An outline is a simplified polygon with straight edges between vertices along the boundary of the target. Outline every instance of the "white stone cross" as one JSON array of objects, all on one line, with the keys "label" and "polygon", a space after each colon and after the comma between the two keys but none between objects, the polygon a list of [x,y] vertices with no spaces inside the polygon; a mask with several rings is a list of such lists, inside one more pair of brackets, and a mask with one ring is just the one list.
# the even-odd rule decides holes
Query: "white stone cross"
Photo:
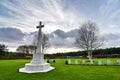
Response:
[{"label": "white stone cross", "polygon": [[45,63],[44,58],[44,54],[42,52],[42,47],[41,49],[42,45],[42,35],[41,28],[43,28],[45,26],[41,24],[43,23],[40,21],[39,26],[36,27],[39,28],[37,42],[37,49],[35,54],[33,54],[33,58],[31,62],[33,64],[40,64]]},{"label": "white stone cross", "polygon": [[40,21],[39,26],[36,27],[39,28],[37,42],[37,48],[36,53],[33,54],[33,58],[31,62],[32,63],[29,63],[25,64],[25,68],[21,68],[20,67],[19,72],[30,73],[34,73],[43,72],[47,72],[54,69],[54,67],[51,67],[49,63],[47,63],[44,59],[44,54],[42,52],[42,47],[41,49],[42,45],[42,35],[41,28],[45,26],[41,24],[43,23],[41,22]]}]

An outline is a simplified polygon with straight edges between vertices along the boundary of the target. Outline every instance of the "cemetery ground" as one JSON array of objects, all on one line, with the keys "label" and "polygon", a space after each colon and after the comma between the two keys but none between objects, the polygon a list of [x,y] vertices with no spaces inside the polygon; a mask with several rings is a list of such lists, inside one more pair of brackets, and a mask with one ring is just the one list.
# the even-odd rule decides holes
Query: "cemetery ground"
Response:
[{"label": "cemetery ground", "polygon": [[[45,73],[40,73],[30,74],[20,73],[19,74],[18,69],[24,67],[25,62],[26,63],[28,63],[32,60],[19,59],[15,60],[0,60],[0,80],[120,80],[120,66],[115,66],[116,62],[119,58],[109,58],[111,61],[111,66],[103,66],[91,65],[93,66],[89,65],[76,65],[74,64],[75,59],[71,59],[72,63],[71,65],[66,65],[65,63],[66,59],[56,59],[56,61],[54,64],[50,59],[50,64],[54,67],[56,68],[52,71]],[[105,64],[108,58],[101,58],[101,59],[103,62],[103,64]],[[97,65],[97,60],[100,60],[98,59],[94,59],[94,63],[96,63]],[[83,60],[79,59],[78,59],[79,63]]]}]

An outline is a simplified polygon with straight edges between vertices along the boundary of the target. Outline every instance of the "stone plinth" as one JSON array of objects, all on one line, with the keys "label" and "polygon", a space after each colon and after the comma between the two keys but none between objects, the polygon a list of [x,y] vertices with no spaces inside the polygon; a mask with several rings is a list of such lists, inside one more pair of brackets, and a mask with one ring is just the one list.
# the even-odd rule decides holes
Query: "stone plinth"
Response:
[{"label": "stone plinth", "polygon": [[33,73],[46,72],[50,71],[54,69],[55,68],[51,67],[49,63],[39,64],[35,64],[27,63],[26,65],[25,63],[25,68],[21,68],[20,67],[19,72],[28,73]]}]

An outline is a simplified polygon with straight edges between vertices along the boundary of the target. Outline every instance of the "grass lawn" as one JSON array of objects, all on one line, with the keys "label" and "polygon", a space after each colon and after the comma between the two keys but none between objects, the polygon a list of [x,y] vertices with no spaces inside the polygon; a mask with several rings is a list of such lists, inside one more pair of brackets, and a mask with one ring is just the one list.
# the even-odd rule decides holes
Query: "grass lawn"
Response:
[{"label": "grass lawn", "polygon": [[[67,59],[56,59],[56,63],[51,63],[52,66],[56,68],[56,69],[47,73],[39,73],[31,74],[19,73],[18,70],[19,68],[24,67],[25,63],[29,63],[31,61],[29,60],[0,60],[0,80],[120,80],[120,66],[93,66],[85,65],[87,66],[81,65],[65,65],[65,60]],[[117,58],[111,58],[112,62],[113,65],[116,62]],[[101,59],[105,62],[107,60],[105,59]],[[74,61],[74,59],[72,59],[72,64]],[[96,62],[96,59],[93,60]]]}]

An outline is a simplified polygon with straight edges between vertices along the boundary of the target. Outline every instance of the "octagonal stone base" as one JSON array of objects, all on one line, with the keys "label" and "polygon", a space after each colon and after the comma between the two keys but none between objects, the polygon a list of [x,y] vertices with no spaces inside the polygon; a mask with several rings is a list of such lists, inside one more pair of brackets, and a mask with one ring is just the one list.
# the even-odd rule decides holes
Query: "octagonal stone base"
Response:
[{"label": "octagonal stone base", "polygon": [[28,73],[35,73],[46,72],[50,71],[54,69],[54,67],[51,67],[49,63],[39,64],[35,64],[27,63],[29,64],[25,64],[25,68],[21,68],[20,67],[19,72]]}]

